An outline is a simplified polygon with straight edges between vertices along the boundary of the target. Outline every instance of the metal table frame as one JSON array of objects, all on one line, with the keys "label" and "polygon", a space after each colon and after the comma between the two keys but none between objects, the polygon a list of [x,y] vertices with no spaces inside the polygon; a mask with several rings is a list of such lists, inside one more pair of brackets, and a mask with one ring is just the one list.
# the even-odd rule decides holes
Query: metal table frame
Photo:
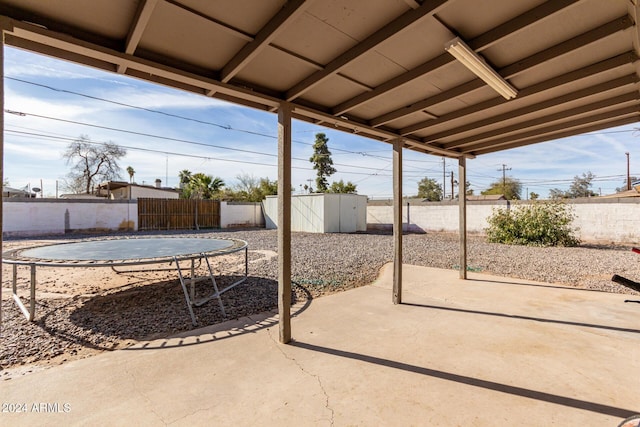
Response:
[{"label": "metal table frame", "polygon": [[[221,297],[223,293],[246,281],[248,276],[248,244],[245,240],[216,238],[212,240],[228,240],[234,242],[231,247],[206,252],[150,258],[110,260],[86,260],[76,261],[53,259],[41,259],[28,257],[21,255],[22,252],[39,247],[95,241],[170,238],[165,236],[157,237],[143,237],[107,239],[88,239],[76,241],[33,246],[10,250],[2,254],[2,262],[13,266],[12,291],[14,301],[28,321],[35,320],[36,300],[37,267],[109,267],[117,273],[122,273],[138,271],[177,271],[193,326],[197,326],[197,321],[193,310],[193,306],[200,306],[213,299],[217,299],[222,313],[226,317],[225,309]],[[244,276],[235,282],[220,290],[218,286],[210,263],[208,258],[244,251]],[[17,293],[18,266],[30,266],[30,297],[28,309]],[[156,265],[164,263],[174,264],[175,268],[154,269],[146,270],[119,270],[115,267],[143,265]],[[200,299],[196,299],[196,284],[203,281],[210,281],[213,289],[209,295]],[[196,260],[200,263],[204,260],[207,268],[207,273],[203,276],[195,276]],[[190,261],[190,277],[184,274],[185,267],[181,267],[180,262]],[[169,237],[178,239],[180,237]]]}]

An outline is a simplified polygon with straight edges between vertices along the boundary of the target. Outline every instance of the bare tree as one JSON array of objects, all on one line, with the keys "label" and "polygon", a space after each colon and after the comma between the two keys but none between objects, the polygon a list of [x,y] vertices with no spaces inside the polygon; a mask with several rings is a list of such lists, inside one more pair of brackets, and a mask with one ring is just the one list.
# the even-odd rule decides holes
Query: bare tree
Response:
[{"label": "bare tree", "polygon": [[551,189],[549,193],[551,199],[572,198],[591,197],[599,195],[591,190],[592,182],[596,177],[592,172],[588,171],[580,176],[576,175],[568,191],[563,191],[557,188]]},{"label": "bare tree", "polygon": [[105,143],[93,143],[88,136],[82,135],[76,140],[70,143],[67,148],[62,157],[66,159],[67,165],[71,165],[71,169],[67,176],[66,185],[71,191],[78,192],[83,191],[89,195],[93,186],[103,181],[111,180],[119,178],[121,171],[117,161],[126,155],[126,150],[111,142]]}]

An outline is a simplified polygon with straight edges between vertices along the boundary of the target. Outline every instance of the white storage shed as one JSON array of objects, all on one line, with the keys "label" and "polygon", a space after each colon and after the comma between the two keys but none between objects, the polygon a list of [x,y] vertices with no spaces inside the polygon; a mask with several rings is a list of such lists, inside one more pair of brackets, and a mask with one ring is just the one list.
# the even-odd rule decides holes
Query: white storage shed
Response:
[{"label": "white storage shed", "polygon": [[[292,196],[291,206],[292,224],[292,231],[319,233],[351,233],[359,231],[366,231],[366,220],[367,196],[352,194],[309,194]],[[263,203],[266,227],[268,229],[277,229],[277,196],[268,196]]]}]

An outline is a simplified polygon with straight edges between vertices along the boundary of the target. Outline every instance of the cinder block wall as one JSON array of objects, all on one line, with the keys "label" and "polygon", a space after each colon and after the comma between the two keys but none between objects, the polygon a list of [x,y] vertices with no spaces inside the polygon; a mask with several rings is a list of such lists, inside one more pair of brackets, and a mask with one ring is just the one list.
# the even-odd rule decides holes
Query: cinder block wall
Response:
[{"label": "cinder block wall", "polygon": [[[3,205],[3,236],[21,236],[57,234],[73,231],[104,231],[137,230],[137,204],[136,200],[124,201],[33,199],[26,201],[15,199],[5,199]],[[603,199],[593,198],[576,200],[569,203],[576,217],[573,225],[579,229],[578,235],[582,241],[636,244],[640,241],[640,201],[634,198],[614,199]],[[459,220],[459,210],[457,202],[423,202],[419,200],[409,200],[404,202],[403,213],[404,230],[413,231],[435,231],[458,232]],[[263,227],[266,221],[260,204],[228,203],[222,202],[221,207],[221,227]],[[505,208],[511,204],[505,201],[495,202],[474,202],[467,203],[467,228],[469,233],[483,234],[494,208]],[[391,201],[369,201],[366,209],[367,227],[371,229],[391,229],[393,221],[393,207]]]},{"label": "cinder block wall", "polygon": [[[126,231],[138,231],[138,216],[137,200],[27,199],[3,199],[3,221],[2,230],[5,237],[32,236],[54,234],[63,234],[76,231],[97,232]],[[221,202],[221,228],[246,227],[264,227],[265,220],[260,203],[247,203]]]},{"label": "cinder block wall", "polygon": [[229,202],[221,202],[221,228],[252,227],[265,227],[265,220],[261,203]]},{"label": "cinder block wall", "polygon": [[[579,229],[577,234],[581,240],[586,241],[637,244],[640,240],[640,201],[635,198],[605,199],[591,198],[593,199],[577,199],[566,203],[572,208],[575,218],[573,226]],[[403,204],[403,226],[406,231],[435,231],[458,232],[459,224],[459,209],[457,201],[431,202],[410,199]],[[502,201],[496,202],[474,201],[467,203],[467,229],[469,233],[483,234],[488,225],[487,220],[493,213],[493,209],[502,208],[525,202],[512,202]],[[367,224],[370,229],[391,229],[393,221],[393,207],[391,201],[369,201],[367,208]]]}]

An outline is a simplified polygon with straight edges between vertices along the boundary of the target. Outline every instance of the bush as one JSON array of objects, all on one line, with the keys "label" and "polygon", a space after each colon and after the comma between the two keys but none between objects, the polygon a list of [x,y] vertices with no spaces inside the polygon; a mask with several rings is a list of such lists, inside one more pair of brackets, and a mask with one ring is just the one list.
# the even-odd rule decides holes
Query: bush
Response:
[{"label": "bush", "polygon": [[573,212],[569,206],[558,202],[542,202],[516,206],[511,209],[494,209],[492,216],[488,218],[489,227],[485,230],[489,241],[496,243],[539,246],[575,246],[579,244],[579,240],[574,234],[575,230],[570,227],[574,217]]}]

